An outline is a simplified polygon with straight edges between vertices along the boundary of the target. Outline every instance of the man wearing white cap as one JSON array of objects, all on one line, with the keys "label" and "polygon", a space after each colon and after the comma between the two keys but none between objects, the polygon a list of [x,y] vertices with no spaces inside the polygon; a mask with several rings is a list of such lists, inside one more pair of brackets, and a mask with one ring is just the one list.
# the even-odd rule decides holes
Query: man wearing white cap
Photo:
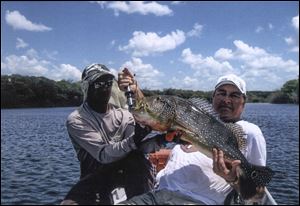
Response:
[{"label": "man wearing white cap", "polygon": [[233,74],[220,77],[217,82],[215,88],[213,95],[213,106],[216,112],[220,115],[220,119],[221,119],[225,122],[229,121],[230,122],[236,122],[240,120],[243,109],[246,102],[246,83],[240,78]]},{"label": "man wearing white cap", "polygon": [[[188,204],[217,205],[228,204],[226,198],[229,194],[235,194],[230,191],[238,190],[237,186],[239,180],[237,176],[237,169],[240,163],[240,160],[235,160],[230,163],[225,162],[223,152],[214,148],[212,159],[203,154],[191,145],[177,145],[171,150],[170,158],[165,168],[157,174],[158,188],[155,190],[139,196],[134,197],[122,203],[123,204],[153,205],[176,204]],[[240,119],[246,102],[246,83],[240,78],[235,75],[231,74],[219,78],[215,86],[213,96],[213,108],[219,115],[220,119],[226,123],[235,123],[241,125],[246,135],[247,145],[246,149],[242,152],[248,161],[253,164],[262,166],[266,166],[266,144],[262,133],[258,126]],[[120,89],[136,82],[131,75],[121,72],[118,79]],[[134,90],[138,89],[136,85],[131,88]],[[257,191],[261,192],[263,188],[257,188]]]},{"label": "man wearing white cap", "polygon": [[[69,135],[80,162],[80,181],[70,190],[61,204],[71,205],[72,204],[88,205],[101,204],[107,205],[113,203],[111,194],[112,190],[118,187],[124,187],[127,198],[144,193],[152,189],[154,185],[154,172],[151,164],[140,147],[146,143],[141,141],[151,130],[141,127],[135,123],[132,114],[127,110],[115,106],[117,101],[111,101],[113,83],[116,82],[114,76],[105,65],[99,64],[92,64],[84,69],[82,76],[82,89],[84,96],[82,105],[69,115],[66,123],[67,129]],[[114,93],[114,97],[118,96]]]}]

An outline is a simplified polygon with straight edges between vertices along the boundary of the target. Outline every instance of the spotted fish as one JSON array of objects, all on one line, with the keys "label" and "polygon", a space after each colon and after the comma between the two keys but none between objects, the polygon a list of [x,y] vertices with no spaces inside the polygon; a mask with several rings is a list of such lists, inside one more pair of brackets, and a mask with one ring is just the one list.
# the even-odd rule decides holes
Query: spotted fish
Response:
[{"label": "spotted fish", "polygon": [[249,163],[241,152],[246,146],[246,141],[243,130],[239,125],[232,123],[225,123],[220,120],[210,104],[205,100],[197,98],[191,99],[184,99],[176,96],[160,95],[155,96],[146,97],[138,102],[132,112],[135,119],[138,123],[149,126],[154,130],[160,131],[162,132],[170,130],[179,130],[183,132],[181,139],[190,143],[197,147],[199,151],[211,158],[212,156],[212,149],[215,148],[222,150],[224,153],[224,158],[230,161],[235,160],[240,160],[241,162],[239,172],[240,193],[244,199],[248,199],[252,197],[256,194],[256,187],[261,186],[265,186],[270,182],[274,172],[268,167],[259,166]]}]

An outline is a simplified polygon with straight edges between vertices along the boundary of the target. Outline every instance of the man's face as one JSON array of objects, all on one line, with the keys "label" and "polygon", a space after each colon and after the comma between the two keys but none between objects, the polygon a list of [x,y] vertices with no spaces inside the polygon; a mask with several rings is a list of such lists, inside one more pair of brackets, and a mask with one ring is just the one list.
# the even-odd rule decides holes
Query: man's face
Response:
[{"label": "man's face", "polygon": [[109,75],[104,75],[95,80],[90,86],[89,84],[88,96],[88,100],[93,102],[94,104],[96,103],[102,105],[103,105],[107,104],[110,98],[111,94],[112,86],[113,82],[113,78]]},{"label": "man's face", "polygon": [[245,103],[245,98],[243,95],[236,86],[230,84],[226,84],[217,88],[214,94],[213,99],[213,107],[215,111],[219,114],[221,120],[225,122],[235,122],[239,120],[243,111]]}]

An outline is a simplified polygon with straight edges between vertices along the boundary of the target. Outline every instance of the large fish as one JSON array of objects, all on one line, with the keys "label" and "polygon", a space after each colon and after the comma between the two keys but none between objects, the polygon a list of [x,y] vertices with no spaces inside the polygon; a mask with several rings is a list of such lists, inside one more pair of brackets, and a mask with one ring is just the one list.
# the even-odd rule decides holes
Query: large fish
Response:
[{"label": "large fish", "polygon": [[240,160],[241,162],[239,175],[240,193],[244,199],[248,199],[252,197],[256,194],[256,187],[261,186],[266,186],[271,180],[274,173],[270,168],[256,165],[249,163],[241,152],[246,146],[246,141],[243,130],[239,125],[231,123],[225,123],[220,120],[210,104],[206,100],[200,99],[185,99],[175,96],[160,95],[156,96],[146,97],[138,102],[132,112],[137,122],[141,124],[150,126],[154,130],[160,131],[162,132],[170,130],[180,130],[184,133],[180,138],[185,141],[189,142],[195,146],[203,153],[209,157],[212,157],[212,150],[214,147],[223,151],[225,159],[230,160]]}]

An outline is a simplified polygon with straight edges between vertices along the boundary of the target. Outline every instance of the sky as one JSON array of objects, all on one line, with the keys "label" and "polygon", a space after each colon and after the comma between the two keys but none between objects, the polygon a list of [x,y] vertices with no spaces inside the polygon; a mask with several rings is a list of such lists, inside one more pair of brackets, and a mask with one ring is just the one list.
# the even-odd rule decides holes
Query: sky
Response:
[{"label": "sky", "polygon": [[297,79],[299,74],[299,1],[255,1],[251,2],[235,1],[228,2],[216,1],[191,2],[177,1],[82,1],[78,2],[50,1],[21,1],[17,2],[1,1],[1,75],[8,74],[18,74],[32,76],[41,76],[58,81],[59,80],[79,81],[84,68],[93,63],[105,64],[115,75],[125,67],[134,73],[140,87],[144,89],[161,90],[168,88],[211,91],[220,76],[228,74],[236,74],[246,81],[248,91],[272,91],[280,89],[285,82],[292,79]]}]

